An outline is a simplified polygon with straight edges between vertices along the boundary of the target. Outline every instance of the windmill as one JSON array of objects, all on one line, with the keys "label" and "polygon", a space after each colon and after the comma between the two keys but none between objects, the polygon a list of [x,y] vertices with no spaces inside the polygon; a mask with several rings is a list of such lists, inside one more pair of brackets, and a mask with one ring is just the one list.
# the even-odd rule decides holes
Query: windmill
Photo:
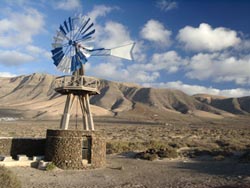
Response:
[{"label": "windmill", "polygon": [[95,48],[89,45],[93,40],[93,36],[95,32],[94,25],[88,17],[80,15],[74,17],[70,17],[62,23],[53,38],[52,48],[52,58],[57,69],[66,73],[72,73],[72,75],[57,77],[54,83],[55,91],[67,96],[64,111],[61,119],[60,128],[66,130],[69,126],[70,115],[72,107],[76,98],[81,107],[83,123],[83,130],[94,130],[94,125],[89,102],[89,96],[92,95],[100,94],[99,88],[99,80],[93,77],[85,76],[84,65],[88,60],[89,57],[94,56],[114,56],[125,59],[132,60],[132,50],[135,44],[134,42],[109,49],[103,48]]}]

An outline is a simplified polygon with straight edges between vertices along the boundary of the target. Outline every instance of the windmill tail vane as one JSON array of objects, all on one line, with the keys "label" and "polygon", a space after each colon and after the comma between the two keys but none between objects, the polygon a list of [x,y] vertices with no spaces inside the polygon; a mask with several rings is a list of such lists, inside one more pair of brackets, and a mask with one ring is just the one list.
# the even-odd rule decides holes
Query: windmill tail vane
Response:
[{"label": "windmill tail vane", "polygon": [[52,54],[52,58],[56,67],[61,71],[70,73],[75,71],[82,67],[88,60],[92,56],[113,56],[129,60],[133,60],[132,53],[133,47],[134,49],[135,44],[134,42],[124,45],[116,47],[110,49],[102,48],[95,48],[89,44],[93,38],[93,34],[95,33],[95,29],[93,29],[94,24],[89,20],[91,19],[80,15],[75,17],[70,17],[61,24],[58,29],[55,36],[53,37],[53,41],[52,45],[53,49],[51,50]]}]

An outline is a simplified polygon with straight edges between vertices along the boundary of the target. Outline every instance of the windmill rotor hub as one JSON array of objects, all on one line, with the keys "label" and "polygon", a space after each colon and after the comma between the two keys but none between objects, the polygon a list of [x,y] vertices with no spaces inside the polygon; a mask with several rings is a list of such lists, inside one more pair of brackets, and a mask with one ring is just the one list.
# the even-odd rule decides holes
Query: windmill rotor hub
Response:
[{"label": "windmill rotor hub", "polygon": [[73,45],[74,42],[71,40],[69,40],[68,45]]}]

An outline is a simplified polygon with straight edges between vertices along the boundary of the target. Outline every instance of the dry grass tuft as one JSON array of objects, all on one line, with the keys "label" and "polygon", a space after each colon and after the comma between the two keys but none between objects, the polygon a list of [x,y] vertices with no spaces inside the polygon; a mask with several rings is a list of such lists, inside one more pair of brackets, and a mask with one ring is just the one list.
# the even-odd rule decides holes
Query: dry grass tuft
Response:
[{"label": "dry grass tuft", "polygon": [[14,174],[9,170],[2,166],[0,166],[0,184],[1,188],[21,188],[21,184],[19,180],[17,178],[15,174]]}]

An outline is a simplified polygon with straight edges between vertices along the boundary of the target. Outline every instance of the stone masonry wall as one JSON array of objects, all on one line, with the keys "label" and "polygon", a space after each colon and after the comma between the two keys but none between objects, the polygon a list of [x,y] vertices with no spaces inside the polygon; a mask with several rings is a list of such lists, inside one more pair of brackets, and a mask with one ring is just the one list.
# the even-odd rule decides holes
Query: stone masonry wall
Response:
[{"label": "stone masonry wall", "polygon": [[[44,155],[46,161],[51,161],[60,168],[65,169],[77,169],[96,168],[100,168],[105,166],[106,162],[106,144],[105,140],[102,135],[100,131],[89,131],[67,130],[47,130],[47,135],[46,139],[42,138],[37,139],[35,138],[16,138],[6,137],[0,138],[0,155],[16,157],[18,155],[26,155],[30,157],[35,156],[39,156]],[[84,163],[83,159],[87,159]],[[85,162],[88,161],[88,164]]]},{"label": "stone masonry wall", "polygon": [[97,131],[83,131],[83,136],[90,136],[92,140],[91,147],[91,164],[92,168],[101,168],[105,166],[106,164],[106,143],[105,139],[102,135],[101,132]]},{"label": "stone masonry wall", "polygon": [[82,133],[81,131],[69,130],[47,130],[46,150],[45,153],[45,160],[50,161],[51,161],[58,167],[64,169],[81,169],[82,167]]},{"label": "stone masonry wall", "polygon": [[45,151],[45,143],[46,139],[42,138],[19,138],[5,137],[1,137],[0,140],[0,155],[6,156],[10,156],[15,157],[20,154],[30,156],[35,156],[44,155]]},{"label": "stone masonry wall", "polygon": [[[89,131],[67,130],[47,130],[47,138],[46,145],[45,160],[51,161],[60,168],[67,169],[75,169],[96,168],[100,168],[105,166],[106,162],[106,145],[105,138],[101,137],[101,133],[96,131]],[[90,157],[89,164],[85,164],[81,161],[83,161],[83,148],[83,143],[89,147]]]}]

